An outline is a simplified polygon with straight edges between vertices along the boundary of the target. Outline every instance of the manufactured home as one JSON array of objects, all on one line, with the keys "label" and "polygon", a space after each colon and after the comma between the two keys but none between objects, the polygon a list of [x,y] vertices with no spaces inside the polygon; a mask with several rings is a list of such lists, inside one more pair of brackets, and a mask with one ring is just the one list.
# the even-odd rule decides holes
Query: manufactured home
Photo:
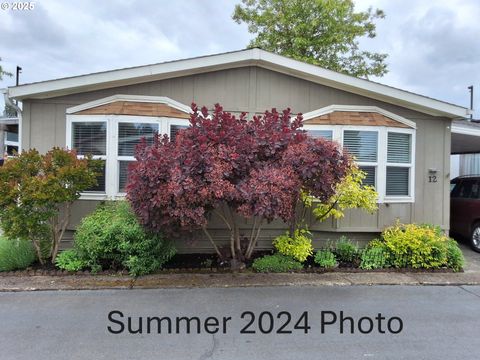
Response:
[{"label": "manufactured home", "polygon": [[[122,198],[128,178],[127,169],[129,162],[134,161],[134,147],[140,138],[158,132],[174,136],[176,131],[187,126],[191,102],[211,108],[218,102],[228,111],[236,113],[247,112],[250,117],[273,108],[282,109],[289,107],[295,113],[304,113],[304,127],[313,136],[322,136],[338,142],[349,149],[367,175],[366,182],[375,186],[379,196],[379,210],[373,215],[359,210],[349,211],[344,218],[310,225],[315,237],[315,246],[346,233],[360,242],[369,240],[398,219],[406,223],[433,223],[449,231],[449,209],[451,134],[452,121],[463,119],[469,114],[466,108],[370,81],[335,72],[258,49],[249,49],[240,51],[109,71],[16,86],[6,89],[7,101],[19,100],[23,108],[19,115],[19,145],[21,149],[35,148],[44,153],[54,146],[76,149],[79,155],[90,153],[105,162],[104,170],[97,186],[84,193],[74,206],[69,226],[72,233],[79,221],[103,200]],[[259,242],[260,247],[269,248],[273,237],[285,231],[285,224],[274,222],[267,226]],[[210,243],[199,236],[197,241],[178,240],[177,247],[182,252],[211,250]],[[227,234],[219,220],[212,217],[210,227],[217,240],[227,240]]]}]

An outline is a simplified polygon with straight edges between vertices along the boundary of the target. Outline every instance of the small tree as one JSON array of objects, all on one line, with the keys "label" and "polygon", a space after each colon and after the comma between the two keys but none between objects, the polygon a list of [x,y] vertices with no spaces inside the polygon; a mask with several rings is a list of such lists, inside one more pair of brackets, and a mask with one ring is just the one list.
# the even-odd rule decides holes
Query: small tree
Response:
[{"label": "small tree", "polygon": [[44,155],[35,150],[29,150],[6,162],[0,169],[0,225],[7,236],[11,238],[21,238],[31,240],[35,248],[39,261],[44,265],[45,257],[49,257],[54,261],[59,249],[59,245],[68,224],[71,204],[80,197],[81,192],[95,185],[99,167],[98,161],[91,160],[90,158],[78,159],[75,151],[64,150],[59,148],[54,148]]},{"label": "small tree", "polygon": [[370,213],[374,213],[378,208],[377,202],[378,194],[373,186],[364,185],[363,181],[366,177],[366,175],[353,161],[344,179],[336,185],[334,194],[325,202],[317,202],[314,197],[304,194],[303,201],[306,209],[311,208],[316,221],[323,221],[330,217],[337,219],[344,217],[344,211],[348,209],[362,209]]},{"label": "small tree", "polygon": [[248,25],[248,31],[256,36],[248,46],[257,47],[332,70],[360,77],[383,76],[387,71],[386,54],[362,50],[358,41],[363,38],[374,38],[376,34],[376,26],[375,21],[384,17],[383,10],[355,11],[354,2],[350,0],[243,0],[236,6],[232,17],[238,23],[244,23]]},{"label": "small tree", "polygon": [[[150,230],[172,233],[202,229],[218,254],[223,256],[207,228],[208,219],[213,213],[224,222],[230,233],[230,257],[241,262],[251,257],[264,224],[279,219],[289,223],[295,218],[296,205],[303,190],[325,202],[335,193],[335,187],[345,176],[350,163],[349,158],[343,154],[335,143],[322,139],[309,138],[301,128],[302,120],[301,115],[292,120],[289,108],[280,113],[274,109],[249,121],[244,113],[239,117],[226,113],[218,103],[210,116],[206,108],[201,111],[193,104],[189,128],[180,132],[173,143],[166,137],[156,138],[150,147],[144,141],[137,149],[137,162],[131,165],[127,190],[128,198],[141,223]],[[247,235],[241,233],[239,224],[249,218],[253,224]]]}]

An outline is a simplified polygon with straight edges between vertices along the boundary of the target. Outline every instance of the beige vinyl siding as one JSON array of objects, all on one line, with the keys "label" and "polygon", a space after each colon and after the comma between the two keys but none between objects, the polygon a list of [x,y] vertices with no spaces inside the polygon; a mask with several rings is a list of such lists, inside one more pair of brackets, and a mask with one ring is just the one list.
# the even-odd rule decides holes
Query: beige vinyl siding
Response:
[{"label": "beige vinyl siding", "polygon": [[[157,96],[165,96],[187,105],[193,102],[212,108],[214,103],[220,103],[226,110],[238,113],[243,112],[260,113],[275,106],[279,110],[290,107],[294,113],[304,113],[334,104],[341,105],[366,105],[377,106],[406,118],[416,123],[415,182],[415,203],[392,203],[380,204],[378,213],[372,215],[356,210],[347,212],[345,218],[338,220],[329,220],[321,224],[311,224],[318,242],[324,241],[333,234],[337,237],[343,232],[372,236],[398,219],[404,222],[431,223],[439,225],[447,231],[449,227],[449,183],[450,119],[433,116],[314,83],[287,75],[258,67],[244,67],[139,84],[41,100],[24,100],[22,148],[36,148],[43,153],[53,146],[65,146],[66,119],[65,112],[67,108],[116,94],[123,94]],[[74,229],[79,220],[96,206],[96,201],[81,201],[75,205],[69,229]],[[269,224],[264,236],[260,242],[260,247],[270,247],[270,239],[275,235],[285,231],[285,225],[280,222]],[[210,248],[207,241],[199,236],[193,248],[198,250]],[[437,183],[428,183],[428,168],[437,168]],[[180,251],[191,251],[190,245],[179,243]],[[227,234],[221,228],[215,231],[219,239]],[[212,227],[217,226],[212,222]]]}]

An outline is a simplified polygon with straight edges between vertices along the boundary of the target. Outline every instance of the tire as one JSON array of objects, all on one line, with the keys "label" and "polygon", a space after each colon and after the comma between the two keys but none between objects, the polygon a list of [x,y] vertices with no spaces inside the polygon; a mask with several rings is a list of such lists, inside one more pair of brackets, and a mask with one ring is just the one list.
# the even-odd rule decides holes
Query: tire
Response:
[{"label": "tire", "polygon": [[480,223],[478,222],[473,225],[472,232],[470,238],[470,246],[472,249],[473,250],[480,253]]}]

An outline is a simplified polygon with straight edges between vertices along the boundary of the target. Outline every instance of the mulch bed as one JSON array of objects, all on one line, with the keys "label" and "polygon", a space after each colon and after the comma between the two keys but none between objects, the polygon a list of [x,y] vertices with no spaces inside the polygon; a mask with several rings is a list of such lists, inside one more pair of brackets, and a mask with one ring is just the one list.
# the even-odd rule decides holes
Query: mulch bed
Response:
[{"label": "mulch bed", "polygon": [[[221,262],[215,254],[176,254],[158,273],[228,273],[235,272],[230,269],[228,262]],[[305,268],[294,272],[301,273],[328,273],[332,272],[351,273],[373,273],[378,272],[407,273],[453,273],[451,269],[444,268],[438,269],[389,268],[366,270],[358,268],[354,264],[346,263],[340,263],[338,267],[330,269],[325,269],[317,267],[313,260],[313,257],[309,257],[305,263]],[[111,276],[127,275],[128,271],[119,269],[115,270],[110,269],[93,274],[89,271],[70,272],[55,268],[53,264],[49,263],[43,266],[36,262],[32,266],[25,270],[5,272],[0,272],[0,276],[42,276],[91,275],[113,275]],[[240,272],[252,272],[250,267],[254,259],[272,253],[271,251],[261,251],[254,254],[251,260],[247,262],[247,269]]]}]

